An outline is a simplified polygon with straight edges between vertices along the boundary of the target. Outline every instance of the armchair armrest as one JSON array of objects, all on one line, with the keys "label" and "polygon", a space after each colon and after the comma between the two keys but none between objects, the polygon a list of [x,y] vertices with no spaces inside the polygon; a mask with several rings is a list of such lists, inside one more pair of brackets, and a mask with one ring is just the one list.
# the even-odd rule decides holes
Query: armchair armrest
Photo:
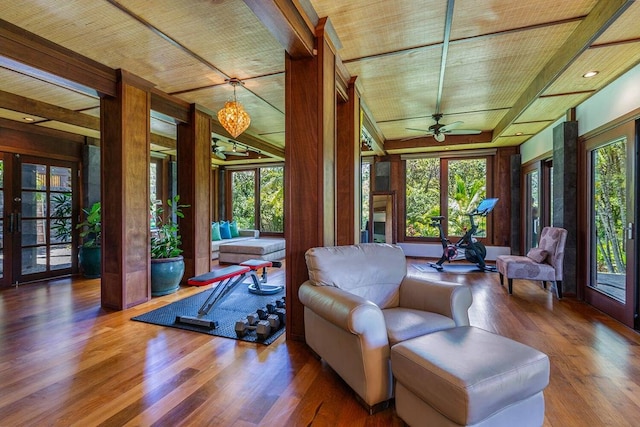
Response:
[{"label": "armchair armrest", "polygon": [[426,311],[437,313],[452,318],[457,326],[469,326],[468,310],[472,302],[472,296],[469,286],[455,283],[433,280],[426,280],[411,276],[406,276],[401,283],[399,290],[400,296],[400,306],[403,307]]},{"label": "armchair armrest", "polygon": [[324,286],[316,286],[307,281],[299,289],[299,298],[303,305],[321,317],[342,329],[356,335],[379,334],[386,339],[387,335],[385,321],[381,309],[372,302],[336,287]]}]

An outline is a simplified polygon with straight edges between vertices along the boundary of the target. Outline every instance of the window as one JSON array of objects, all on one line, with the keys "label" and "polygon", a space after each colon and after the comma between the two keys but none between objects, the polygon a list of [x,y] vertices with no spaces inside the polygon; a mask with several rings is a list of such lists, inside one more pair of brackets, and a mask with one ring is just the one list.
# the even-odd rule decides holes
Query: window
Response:
[{"label": "window", "polygon": [[260,179],[260,199],[259,203],[260,211],[260,231],[265,232],[283,232],[284,228],[284,218],[283,213],[284,205],[283,201],[284,197],[284,176],[282,167],[267,167],[259,169]]},{"label": "window", "polygon": [[[469,219],[466,214],[472,210],[486,197],[487,175],[487,158],[458,159],[438,158],[422,158],[406,160],[406,237],[438,237],[438,230],[431,225],[431,217],[445,215],[444,230],[446,235],[461,236],[469,225]],[[476,218],[479,222],[479,231],[476,235],[481,237],[486,236],[486,223],[485,218]]]},{"label": "window", "polygon": [[282,166],[267,166],[259,168],[231,171],[231,193],[230,198],[232,219],[236,221],[240,229],[253,229],[257,228],[263,233],[282,233],[284,229],[284,170]]}]

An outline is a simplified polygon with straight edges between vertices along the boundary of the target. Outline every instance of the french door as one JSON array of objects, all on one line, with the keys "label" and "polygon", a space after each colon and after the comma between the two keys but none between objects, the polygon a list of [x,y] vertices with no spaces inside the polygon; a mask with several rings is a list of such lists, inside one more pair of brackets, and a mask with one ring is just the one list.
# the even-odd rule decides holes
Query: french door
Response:
[{"label": "french door", "polygon": [[0,240],[0,286],[5,287],[14,284],[69,274],[77,268],[75,244],[75,219],[76,215],[74,191],[77,179],[77,168],[75,163],[9,153],[0,153],[0,229],[2,233]]},{"label": "french door", "polygon": [[636,231],[635,227],[637,214],[635,193],[636,185],[636,123],[630,121],[585,142],[586,153],[587,201],[588,208],[586,257],[588,266],[586,278],[585,295],[586,301],[630,327],[634,327],[634,320],[637,302],[636,263]]}]

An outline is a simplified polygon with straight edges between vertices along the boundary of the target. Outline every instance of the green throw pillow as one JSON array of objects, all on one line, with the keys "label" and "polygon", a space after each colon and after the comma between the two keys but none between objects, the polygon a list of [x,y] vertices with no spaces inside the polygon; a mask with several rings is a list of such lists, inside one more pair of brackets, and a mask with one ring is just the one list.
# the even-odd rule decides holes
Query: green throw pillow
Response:
[{"label": "green throw pillow", "polygon": [[221,240],[220,227],[219,223],[217,222],[212,222],[212,226],[211,237],[212,241],[217,241]]},{"label": "green throw pillow", "polygon": [[229,223],[231,237],[238,237],[240,236],[237,224],[237,223],[235,220]]},{"label": "green throw pillow", "polygon": [[220,234],[222,239],[230,239],[231,237],[230,229],[228,221],[221,221],[219,225],[220,225]]}]

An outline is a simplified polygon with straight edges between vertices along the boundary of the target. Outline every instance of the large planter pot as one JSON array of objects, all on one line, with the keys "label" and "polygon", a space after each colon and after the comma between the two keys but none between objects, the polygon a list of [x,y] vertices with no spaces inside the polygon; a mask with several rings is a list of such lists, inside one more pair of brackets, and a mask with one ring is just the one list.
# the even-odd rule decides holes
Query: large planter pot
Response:
[{"label": "large planter pot", "polygon": [[79,262],[82,273],[85,278],[99,278],[101,275],[101,246],[89,246],[91,247],[80,246],[78,256]]},{"label": "large planter pot", "polygon": [[151,296],[160,296],[170,294],[175,292],[179,289],[180,283],[184,274],[185,268],[183,256],[169,258],[151,259]]}]

